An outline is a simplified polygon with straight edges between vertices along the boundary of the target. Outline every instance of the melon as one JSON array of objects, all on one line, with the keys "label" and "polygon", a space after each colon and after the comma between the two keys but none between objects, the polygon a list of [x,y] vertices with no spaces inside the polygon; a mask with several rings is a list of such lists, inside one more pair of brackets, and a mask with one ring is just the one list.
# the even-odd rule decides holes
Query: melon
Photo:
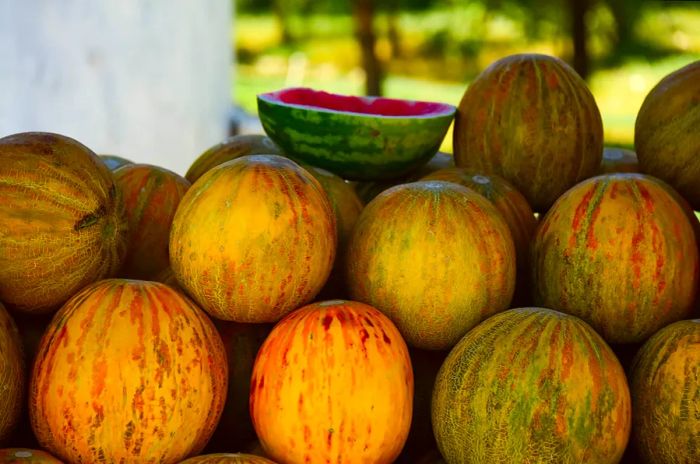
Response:
[{"label": "melon", "polygon": [[484,321],[468,333],[451,351],[438,372],[432,400],[432,424],[439,450],[447,463],[486,463],[617,464],[622,456],[628,442],[631,426],[631,406],[629,389],[623,369],[610,348],[590,326],[578,318],[545,308],[517,308],[500,313]]},{"label": "melon", "polygon": [[515,54],[496,61],[475,78],[463,95],[456,114],[453,135],[454,154],[456,165],[487,174],[497,174],[510,182],[525,196],[532,207],[539,212],[545,212],[561,194],[578,182],[595,174],[600,164],[603,150],[603,132],[601,116],[593,96],[580,76],[562,60],[552,56],[537,54]]},{"label": "melon", "polygon": [[275,326],[258,353],[251,382],[250,408],[254,426],[265,453],[279,463],[331,463],[344,464],[363,462],[381,464],[393,463],[400,452],[408,434],[411,421],[413,392],[413,375],[408,350],[396,327],[381,313],[373,307],[354,301],[330,300],[305,306],[289,314]]},{"label": "melon", "polygon": [[635,125],[634,141],[641,171],[660,178],[670,184],[688,201],[695,210],[700,210],[700,129],[700,59],[665,76],[647,95],[638,113]]},{"label": "melon", "polygon": [[693,229],[684,209],[661,182],[644,174],[624,173],[602,175],[581,182],[561,196],[541,222],[532,244],[532,267],[533,289],[536,304],[578,316],[590,324],[610,343],[641,343],[664,326],[689,316],[698,287],[698,250]]},{"label": "melon", "polygon": [[97,155],[79,142],[58,134],[34,132],[15,134],[0,139],[0,268],[0,298],[11,310],[33,313],[52,312],[84,286],[103,278],[113,276],[119,268],[125,255],[127,226],[122,199],[111,173]]},{"label": "melon", "polygon": [[615,173],[626,172],[639,172],[639,165],[637,156],[635,152],[628,149],[617,147],[605,147],[603,153],[601,164],[598,170],[597,174]]},{"label": "melon", "polygon": [[455,107],[448,104],[374,97],[361,97],[335,94],[308,88],[286,88],[278,91],[259,94],[257,100],[259,117],[266,134],[280,146],[286,155],[298,161],[329,170],[345,179],[360,180],[372,180],[398,177],[426,163],[438,150],[454,117]]},{"label": "melon", "polygon": [[20,335],[12,318],[3,305],[0,302],[0,389],[2,393],[0,397],[0,444],[5,443],[18,425],[25,395],[25,364]]},{"label": "melon", "polygon": [[70,462],[152,462],[175,463],[201,451],[211,436],[220,417],[226,395],[228,376],[226,355],[220,336],[206,314],[183,295],[162,284],[136,280],[106,279],[86,287],[69,300],[58,312],[42,338],[33,368],[29,392],[29,407],[32,426],[40,445],[61,459]]},{"label": "melon", "polygon": [[506,221],[514,241],[519,269],[527,269],[529,248],[530,242],[537,226],[537,222],[532,209],[525,198],[517,189],[504,179],[496,175],[486,175],[466,170],[462,168],[449,168],[436,171],[422,178],[421,180],[434,180],[453,182],[464,186],[479,193],[491,202]]},{"label": "melon", "polygon": [[180,464],[275,464],[273,461],[256,455],[236,453],[214,453],[212,454],[204,455],[193,457],[181,462]]},{"label": "melon", "polygon": [[346,272],[351,298],[372,305],[387,315],[398,327],[407,343],[416,348],[439,350],[449,349],[469,330],[488,316],[508,308],[514,291],[516,268],[515,246],[507,224],[491,202],[479,194],[461,185],[444,181],[421,181],[397,186],[383,192],[365,207],[355,228],[346,257]]},{"label": "melon", "polygon": [[4,449],[0,449],[0,464],[19,464],[23,463],[46,464],[60,464],[63,462],[41,450],[22,448],[8,448]]},{"label": "melon", "polygon": [[335,258],[337,235],[334,215],[328,196],[315,178],[292,160],[276,155],[249,155],[218,165],[207,172],[193,184],[181,201],[174,218],[170,238],[170,259],[172,269],[180,285],[209,314],[219,319],[251,323],[275,322],[289,312],[311,301],[326,282]]},{"label": "melon", "polygon": [[633,407],[633,442],[643,462],[651,464],[700,463],[700,319],[675,322],[662,329],[647,341],[635,357],[630,378]]},{"label": "melon", "polygon": [[529,249],[531,241],[538,223],[533,211],[524,196],[519,192],[506,180],[496,175],[486,175],[455,167],[438,170],[426,176],[421,180],[439,180],[457,183],[473,190],[485,197],[495,206],[506,222],[513,238],[516,252],[516,285],[511,305],[526,305],[531,303],[531,296],[529,270]]},{"label": "melon", "polygon": [[232,136],[208,149],[197,158],[189,168],[184,177],[191,183],[193,183],[206,172],[212,168],[230,160],[249,155],[264,154],[269,154],[282,155],[281,151],[273,141],[265,135],[259,134],[241,134]]},{"label": "melon", "polygon": [[166,169],[156,166],[144,164],[132,164],[116,169],[114,175],[118,186],[122,191],[129,225],[127,253],[122,267],[119,273],[121,277],[137,279],[154,280],[169,264],[169,254],[168,247],[170,231],[175,212],[190,183],[182,177]]}]

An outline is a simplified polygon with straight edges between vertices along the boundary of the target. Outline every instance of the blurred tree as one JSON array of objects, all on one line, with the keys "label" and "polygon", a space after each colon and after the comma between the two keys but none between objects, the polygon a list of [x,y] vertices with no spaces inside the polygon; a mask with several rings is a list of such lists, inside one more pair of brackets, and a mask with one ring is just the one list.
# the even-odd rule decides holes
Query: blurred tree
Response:
[{"label": "blurred tree", "polygon": [[387,27],[387,35],[391,48],[392,57],[401,57],[402,54],[401,41],[398,24],[398,17],[400,0],[383,0],[386,5]]},{"label": "blurred tree", "polygon": [[291,16],[293,4],[291,6],[287,0],[272,0],[272,10],[277,21],[280,31],[282,44],[287,45],[291,44],[294,40],[289,22]]},{"label": "blurred tree", "polygon": [[583,79],[587,79],[590,70],[589,55],[587,45],[587,36],[585,18],[589,5],[587,0],[568,0],[569,5],[570,27],[573,49],[573,67]]},{"label": "blurred tree", "polygon": [[623,52],[629,51],[633,47],[636,40],[634,33],[634,25],[641,15],[643,11],[642,4],[639,0],[601,0],[610,10],[615,21],[616,30],[615,39],[616,39],[615,48]]},{"label": "blurred tree", "polygon": [[352,0],[353,15],[355,23],[355,31],[358,42],[360,46],[362,59],[362,66],[365,72],[365,95],[378,96],[382,95],[382,84],[383,76],[382,67],[375,50],[376,38],[374,30],[374,22],[375,10],[373,0]]}]

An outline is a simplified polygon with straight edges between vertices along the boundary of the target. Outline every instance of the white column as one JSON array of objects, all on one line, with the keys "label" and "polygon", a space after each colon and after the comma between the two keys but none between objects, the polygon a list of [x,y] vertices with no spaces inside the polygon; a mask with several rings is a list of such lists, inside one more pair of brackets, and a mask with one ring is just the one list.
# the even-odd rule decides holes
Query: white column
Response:
[{"label": "white column", "polygon": [[231,100],[232,78],[232,0],[0,0],[0,136],[26,131],[46,131],[57,132],[77,139],[98,153],[111,153],[140,162],[160,165],[182,174],[200,153],[226,136]]}]

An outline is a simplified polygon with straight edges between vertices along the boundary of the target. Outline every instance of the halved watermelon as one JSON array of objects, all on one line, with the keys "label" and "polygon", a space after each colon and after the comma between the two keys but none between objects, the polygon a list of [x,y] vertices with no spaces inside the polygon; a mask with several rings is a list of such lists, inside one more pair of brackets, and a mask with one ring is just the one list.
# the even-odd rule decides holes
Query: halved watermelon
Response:
[{"label": "halved watermelon", "polygon": [[258,95],[258,113],[264,129],[268,136],[283,149],[286,155],[298,161],[326,169],[344,178],[354,180],[370,180],[392,178],[406,173],[424,164],[438,151],[456,111],[455,106],[441,103],[372,97],[346,96],[305,88],[289,88]]}]

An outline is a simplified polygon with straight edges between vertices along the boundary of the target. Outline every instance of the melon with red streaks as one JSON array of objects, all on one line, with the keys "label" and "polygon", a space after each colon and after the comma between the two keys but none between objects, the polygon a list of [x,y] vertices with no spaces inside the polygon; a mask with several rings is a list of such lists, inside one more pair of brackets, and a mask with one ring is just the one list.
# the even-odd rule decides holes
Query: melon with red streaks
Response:
[{"label": "melon with red streaks", "polygon": [[371,306],[352,301],[330,300],[309,305],[294,311],[277,324],[259,351],[254,367],[251,384],[250,407],[254,425],[263,448],[272,459],[281,463],[331,463],[346,464],[362,462],[384,464],[392,463],[399,454],[407,437],[412,416],[413,376],[408,350],[397,329],[387,317]]},{"label": "melon with red streaks", "polygon": [[206,314],[180,293],[161,283],[110,278],[88,286],[67,302],[55,316],[41,340],[32,373],[29,397],[30,416],[33,429],[41,447],[67,462],[152,462],[175,463],[202,450],[212,434],[221,414],[226,394],[228,375],[226,356],[220,336]]},{"label": "melon with red streaks", "polygon": [[666,325],[690,316],[698,286],[698,250],[693,229],[685,209],[662,182],[642,174],[604,174],[581,182],[560,197],[541,223],[534,238],[532,249],[533,290],[536,304],[576,315],[589,323],[610,343],[640,343]]}]

